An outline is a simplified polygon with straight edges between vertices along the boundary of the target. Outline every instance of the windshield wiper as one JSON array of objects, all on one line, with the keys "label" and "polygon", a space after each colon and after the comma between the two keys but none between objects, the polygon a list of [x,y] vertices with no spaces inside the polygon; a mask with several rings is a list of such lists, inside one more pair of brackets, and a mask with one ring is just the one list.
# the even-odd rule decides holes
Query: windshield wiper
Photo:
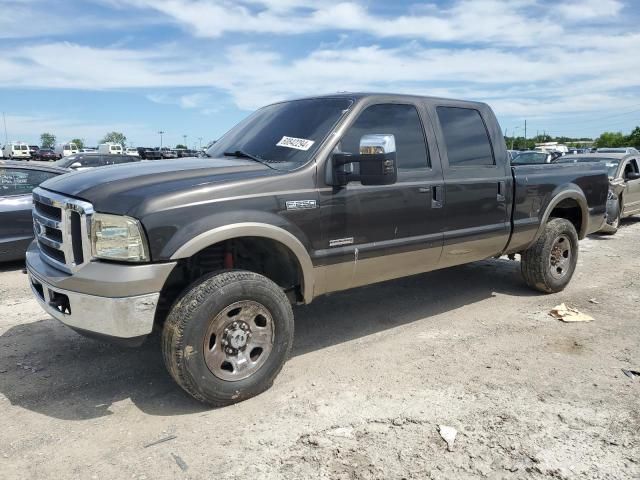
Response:
[{"label": "windshield wiper", "polygon": [[272,169],[277,170],[276,168],[272,166],[265,160],[257,156],[244,151],[245,150],[237,150],[233,151],[223,152],[223,156],[234,156],[240,158],[245,158],[253,160],[262,164]]}]

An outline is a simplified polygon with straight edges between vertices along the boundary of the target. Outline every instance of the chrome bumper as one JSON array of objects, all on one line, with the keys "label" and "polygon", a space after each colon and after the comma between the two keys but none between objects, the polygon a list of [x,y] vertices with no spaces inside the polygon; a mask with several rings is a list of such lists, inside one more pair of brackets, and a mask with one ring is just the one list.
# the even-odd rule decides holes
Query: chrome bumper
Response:
[{"label": "chrome bumper", "polygon": [[123,265],[92,262],[71,276],[52,267],[40,259],[38,246],[34,242],[27,251],[26,264],[31,288],[35,297],[46,312],[61,322],[85,335],[107,337],[113,340],[123,340],[141,338],[151,333],[162,286],[176,263],[133,265]]},{"label": "chrome bumper", "polygon": [[35,275],[32,271],[28,268],[29,279],[33,293],[43,309],[50,315],[66,325],[74,329],[103,336],[121,338],[133,338],[148,335],[152,331],[155,313],[160,294],[156,293],[129,297],[111,298],[85,294],[63,290],[54,287]]}]

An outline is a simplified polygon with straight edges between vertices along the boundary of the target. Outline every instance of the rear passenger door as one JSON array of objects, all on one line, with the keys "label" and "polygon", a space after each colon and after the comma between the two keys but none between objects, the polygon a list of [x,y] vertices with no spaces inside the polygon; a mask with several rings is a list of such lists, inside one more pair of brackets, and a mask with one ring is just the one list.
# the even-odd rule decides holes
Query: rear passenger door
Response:
[{"label": "rear passenger door", "polygon": [[436,131],[444,171],[444,246],[439,266],[444,267],[461,264],[490,257],[502,252],[508,242],[510,225],[508,204],[511,200],[512,177],[504,149],[499,150],[505,158],[496,158],[486,120],[495,122],[493,118],[485,119],[478,109],[458,106],[441,105],[434,108],[433,114],[437,120]]}]

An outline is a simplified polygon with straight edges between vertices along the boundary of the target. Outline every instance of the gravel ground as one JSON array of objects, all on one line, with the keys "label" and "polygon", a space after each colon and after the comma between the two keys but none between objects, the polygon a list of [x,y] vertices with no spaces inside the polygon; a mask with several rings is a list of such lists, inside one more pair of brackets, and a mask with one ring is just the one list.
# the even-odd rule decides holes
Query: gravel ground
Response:
[{"label": "gravel ground", "polygon": [[[230,407],[210,410],[193,401],[171,381],[163,366],[158,346],[151,341],[140,349],[125,349],[82,338],[43,313],[32,298],[20,265],[5,265],[0,271],[0,470],[2,479],[75,478],[89,479],[230,478],[291,479],[314,478],[362,479],[425,478],[640,478],[640,377],[626,377],[622,369],[640,370],[640,219],[626,221],[616,236],[593,236],[582,242],[578,269],[570,286],[562,293],[543,296],[524,287],[517,263],[500,258],[327,296],[296,310],[297,329],[293,355],[271,389],[263,395]],[[563,301],[596,318],[592,323],[566,324],[549,317],[548,310]],[[450,451],[438,432],[438,425],[452,426],[459,432]]]}]

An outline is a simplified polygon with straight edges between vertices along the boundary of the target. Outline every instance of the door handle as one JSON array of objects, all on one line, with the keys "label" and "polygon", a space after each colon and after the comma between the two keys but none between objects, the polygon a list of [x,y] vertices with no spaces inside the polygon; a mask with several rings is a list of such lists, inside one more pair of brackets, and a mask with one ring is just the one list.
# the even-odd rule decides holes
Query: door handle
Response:
[{"label": "door handle", "polygon": [[443,189],[442,185],[433,185],[431,188],[432,197],[431,200],[431,208],[443,208]]},{"label": "door handle", "polygon": [[506,201],[505,193],[506,185],[505,181],[499,181],[498,183],[497,200],[498,202],[502,202]]}]

